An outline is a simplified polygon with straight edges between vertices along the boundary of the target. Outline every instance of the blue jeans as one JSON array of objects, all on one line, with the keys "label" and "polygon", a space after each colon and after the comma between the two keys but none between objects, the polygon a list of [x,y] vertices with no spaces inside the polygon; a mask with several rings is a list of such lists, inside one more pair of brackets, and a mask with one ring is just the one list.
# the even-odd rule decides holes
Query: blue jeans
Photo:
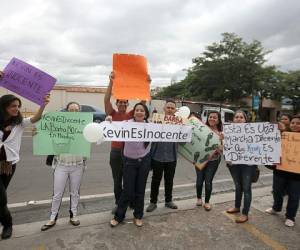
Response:
[{"label": "blue jeans", "polygon": [[212,182],[215,175],[218,167],[221,160],[221,156],[217,159],[212,161],[209,161],[205,167],[201,170],[195,167],[197,176],[196,184],[197,198],[200,199],[201,199],[202,195],[203,184],[205,180],[205,203],[209,203],[212,191],[212,186],[213,188]]},{"label": "blue jeans", "polygon": [[286,172],[281,171],[277,171],[275,170],[273,174],[273,196],[274,200],[273,209],[278,212],[282,211],[283,202],[283,198],[286,192],[288,196],[288,200],[286,210],[286,218],[295,221],[295,216],[296,216],[299,205],[300,193],[300,178],[296,179],[291,177],[293,174]]},{"label": "blue jeans", "polygon": [[241,214],[248,215],[250,209],[252,198],[252,178],[255,172],[255,167],[257,166],[249,165],[239,164],[237,165],[233,165],[229,166],[229,169],[235,185],[235,208],[236,208],[240,209],[241,205],[241,203],[243,192],[244,194],[244,206]]},{"label": "blue jeans", "polygon": [[134,216],[136,219],[140,219],[143,217],[144,207],[144,200],[146,184],[151,165],[151,159],[149,154],[144,157],[139,159],[133,159],[124,157],[123,170],[123,190],[120,197],[115,215],[115,219],[119,222],[123,221],[125,217],[126,211],[128,207],[130,202],[134,202]]}]

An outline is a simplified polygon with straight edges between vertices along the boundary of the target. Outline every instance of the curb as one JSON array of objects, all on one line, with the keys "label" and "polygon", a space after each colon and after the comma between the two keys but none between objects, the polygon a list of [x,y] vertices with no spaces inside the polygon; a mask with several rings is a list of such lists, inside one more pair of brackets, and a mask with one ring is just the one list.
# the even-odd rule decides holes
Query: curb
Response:
[{"label": "curb", "polygon": [[[45,221],[41,221],[23,224],[17,225],[14,226],[14,231],[12,239],[16,238],[20,238],[33,235],[35,236],[45,234],[54,233],[63,230],[79,230],[84,228],[101,224],[107,224],[109,227],[109,222],[112,217],[110,210],[104,212],[81,215],[78,216],[81,222],[80,226],[75,227],[70,225],[68,217],[60,218],[57,222],[56,226],[52,228],[46,232],[41,232],[40,228]],[[158,204],[158,208],[154,211],[150,213],[145,212],[144,217],[146,219],[153,216],[160,216],[172,213],[178,213],[181,211],[185,211],[193,209],[200,209],[195,204],[195,199],[183,199],[177,201],[178,209],[174,210],[165,208],[163,203]],[[220,204],[234,200],[234,192],[227,192],[225,193],[220,193],[212,196],[212,204]],[[270,194],[270,186],[253,189],[253,198],[262,197]],[[126,223],[131,223],[133,217],[130,210],[127,214]]]}]

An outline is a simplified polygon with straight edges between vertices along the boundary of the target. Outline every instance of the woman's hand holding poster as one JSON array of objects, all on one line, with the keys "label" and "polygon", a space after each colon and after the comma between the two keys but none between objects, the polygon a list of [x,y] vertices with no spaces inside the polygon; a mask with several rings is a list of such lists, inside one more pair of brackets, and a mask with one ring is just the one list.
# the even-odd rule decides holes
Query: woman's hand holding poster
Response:
[{"label": "woman's hand holding poster", "polygon": [[195,117],[190,117],[187,121],[186,125],[190,125],[194,127],[193,130],[191,143],[179,144],[178,152],[186,159],[194,164],[197,168],[201,169],[205,166],[207,162],[212,156],[216,150],[221,144],[219,136],[215,133],[207,126],[200,121],[200,120]]}]

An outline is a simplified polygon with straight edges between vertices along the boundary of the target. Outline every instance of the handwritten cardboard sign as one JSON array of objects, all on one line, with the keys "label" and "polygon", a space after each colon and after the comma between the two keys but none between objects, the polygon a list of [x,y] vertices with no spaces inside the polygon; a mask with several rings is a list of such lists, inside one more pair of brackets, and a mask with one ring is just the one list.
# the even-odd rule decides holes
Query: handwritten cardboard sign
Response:
[{"label": "handwritten cardboard sign", "polygon": [[286,171],[300,174],[300,133],[290,132],[285,132],[282,134],[281,141],[281,164],[277,165],[277,169]]},{"label": "handwritten cardboard sign", "polygon": [[12,58],[8,65],[4,68],[4,77],[0,82],[0,86],[5,88],[26,98],[39,105],[44,105],[44,96],[49,93],[52,89],[56,82],[56,79],[44,72],[16,58]]},{"label": "handwritten cardboard sign", "polygon": [[229,124],[224,124],[224,152],[225,160],[234,164],[265,165],[270,165],[281,162],[280,161],[281,139],[277,124],[265,123],[233,123]]},{"label": "handwritten cardboard sign", "polygon": [[83,130],[85,126],[89,123],[93,122],[93,117],[92,113],[68,112],[49,112],[42,116],[42,118],[37,124],[37,134],[33,138],[33,151],[34,155],[57,155],[66,153],[81,156],[90,157],[91,144],[84,139],[83,134]]},{"label": "handwritten cardboard sign", "polygon": [[201,122],[198,118],[194,117],[190,117],[187,121],[186,125],[190,125],[194,127],[192,134],[192,138],[191,143],[179,144],[178,151],[183,157],[194,164],[197,168],[202,169],[213,155],[221,143],[219,136],[215,133],[206,125]]},{"label": "handwritten cardboard sign", "polygon": [[139,55],[121,54],[113,54],[113,70],[115,74],[115,77],[112,90],[112,93],[115,99],[123,99],[128,100],[133,99],[146,100],[150,100],[150,85],[148,79],[147,61],[145,57]]},{"label": "handwritten cardboard sign", "polygon": [[167,124],[182,125],[186,123],[187,121],[187,119],[185,119],[179,116],[175,116],[156,113],[154,113],[151,120],[154,123],[163,124]]}]

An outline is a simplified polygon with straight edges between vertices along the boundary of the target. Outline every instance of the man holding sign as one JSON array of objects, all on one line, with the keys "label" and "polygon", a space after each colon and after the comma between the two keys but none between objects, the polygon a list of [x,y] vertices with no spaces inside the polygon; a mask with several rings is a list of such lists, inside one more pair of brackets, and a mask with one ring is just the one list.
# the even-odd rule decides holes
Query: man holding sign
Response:
[{"label": "man holding sign", "polygon": [[[177,161],[177,143],[173,142],[156,142],[152,144],[151,155],[152,153],[152,165],[153,173],[151,185],[150,203],[146,211],[150,212],[154,211],[157,207],[157,200],[159,192],[159,188],[163,173],[164,174],[165,192],[165,206],[172,209],[177,209],[177,205],[172,201],[172,196],[173,182]],[[165,115],[174,116],[176,109],[176,103],[171,100],[167,100],[164,109]]]},{"label": "man holding sign", "polygon": [[[131,92],[130,88],[124,88],[121,96],[118,95],[119,91],[116,91],[116,85],[122,84],[122,80],[126,84],[130,84],[125,76],[131,75],[131,79],[134,79],[134,75],[129,74],[131,73],[126,72],[127,68],[123,64],[127,62],[126,60],[119,63],[118,59],[125,58],[120,55],[115,54],[113,58],[113,67],[114,71],[110,75],[110,80],[104,99],[105,109],[106,115],[112,116],[112,121],[119,121],[128,120],[133,117],[133,111],[127,112],[128,104],[129,106],[128,99],[132,99]],[[110,164],[113,178],[114,186],[115,203],[117,206],[122,190],[122,179],[123,175],[122,171],[123,167],[122,160],[122,151],[124,146],[124,142],[119,142],[113,141],[111,145],[110,160]],[[111,101],[111,97],[113,89],[116,102],[117,110],[114,109]],[[146,76],[148,88],[151,81],[150,77],[146,71]],[[128,60],[136,57],[131,57],[126,59]],[[116,206],[112,212],[114,213],[116,209]],[[135,96],[135,98],[139,98],[139,96]]]},{"label": "man holding sign", "polygon": [[[117,206],[122,190],[122,151],[124,144],[123,142],[117,142],[113,141],[111,144],[110,160],[110,164],[113,178],[114,186],[115,203]],[[105,109],[106,115],[110,115],[113,121],[120,121],[127,120],[131,119],[133,115],[133,111],[127,112],[128,103],[129,105],[128,100],[121,99],[117,99],[116,102],[117,110],[114,109],[110,100],[111,98],[112,89],[114,78],[114,74],[113,71],[110,75],[110,81],[104,99]],[[112,211],[114,213],[116,209]]]}]

